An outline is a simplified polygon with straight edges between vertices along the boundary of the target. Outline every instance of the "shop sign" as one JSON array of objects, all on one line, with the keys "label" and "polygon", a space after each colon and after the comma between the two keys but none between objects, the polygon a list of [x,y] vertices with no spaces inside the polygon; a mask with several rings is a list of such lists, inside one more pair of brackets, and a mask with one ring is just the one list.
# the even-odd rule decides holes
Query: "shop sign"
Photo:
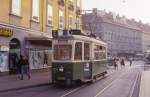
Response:
[{"label": "shop sign", "polygon": [[7,46],[0,46],[0,51],[9,51],[9,47]]},{"label": "shop sign", "polygon": [[13,30],[12,29],[4,28],[0,28],[0,36],[9,37],[11,37],[13,34]]}]

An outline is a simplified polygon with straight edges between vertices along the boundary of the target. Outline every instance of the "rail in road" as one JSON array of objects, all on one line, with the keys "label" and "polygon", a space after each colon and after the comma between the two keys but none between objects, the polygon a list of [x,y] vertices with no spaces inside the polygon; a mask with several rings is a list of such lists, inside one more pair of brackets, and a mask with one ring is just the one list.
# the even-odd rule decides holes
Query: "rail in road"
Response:
[{"label": "rail in road", "polygon": [[[124,70],[126,69],[122,70],[122,72],[119,72],[118,70],[119,75],[118,77],[118,73],[116,77],[113,76],[108,79],[104,82],[100,84],[100,88],[99,88],[97,93],[93,96],[90,97],[100,97],[100,95],[104,92],[108,90],[106,89],[108,89],[121,77],[123,77],[127,72],[128,74],[128,70]],[[67,92],[60,97],[72,97],[71,95],[87,87],[89,85],[84,85],[80,87],[73,90]],[[140,72],[136,74],[136,76],[135,81],[131,84],[133,84],[131,88],[130,87],[130,91],[128,95],[126,96],[128,97],[132,97],[134,90],[136,84],[138,79],[140,76]],[[74,97],[76,96],[72,96]],[[102,86],[104,87],[101,87]]]},{"label": "rail in road", "polygon": [[[101,95],[102,95],[113,86],[114,82],[115,84],[119,78],[122,77],[127,76],[125,75],[132,72],[130,71],[137,71],[133,69],[135,68],[128,67],[130,68],[126,68],[117,70],[113,73],[107,76],[106,77],[106,78],[101,79],[92,84],[84,84],[80,86],[76,86],[72,88],[63,88],[52,86],[54,85],[48,86],[39,87],[32,89],[22,90],[10,92],[4,94],[0,94],[0,97],[10,97],[11,94],[11,97],[42,97],[101,97]],[[133,74],[137,76],[135,78],[136,80],[132,82],[132,87],[130,87],[130,91],[126,97],[132,97],[133,92],[136,82],[137,79],[138,81],[139,73],[135,72],[137,73]]]}]

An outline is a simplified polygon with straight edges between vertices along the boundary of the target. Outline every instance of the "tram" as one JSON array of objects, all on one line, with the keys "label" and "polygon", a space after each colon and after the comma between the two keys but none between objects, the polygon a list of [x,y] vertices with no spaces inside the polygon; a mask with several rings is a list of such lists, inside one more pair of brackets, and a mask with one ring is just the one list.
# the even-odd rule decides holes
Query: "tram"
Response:
[{"label": "tram", "polygon": [[103,76],[107,73],[107,44],[101,40],[90,37],[89,37],[82,35],[61,35],[63,36],[59,36],[53,39],[52,44],[52,52],[53,50],[52,59],[52,82],[55,84],[62,84],[71,85],[79,81],[85,81],[83,82],[89,81],[94,82],[98,77]]}]

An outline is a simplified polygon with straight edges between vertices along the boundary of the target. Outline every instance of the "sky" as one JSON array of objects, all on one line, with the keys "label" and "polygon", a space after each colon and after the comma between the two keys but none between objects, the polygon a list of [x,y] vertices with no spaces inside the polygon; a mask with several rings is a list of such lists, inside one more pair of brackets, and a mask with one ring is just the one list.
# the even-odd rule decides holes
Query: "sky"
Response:
[{"label": "sky", "polygon": [[84,10],[90,10],[94,8],[98,8],[100,10],[104,10],[105,8],[106,12],[109,12],[110,11],[120,15],[121,16],[125,16],[130,19],[134,18],[137,21],[141,20],[144,23],[150,23],[150,0],[82,0],[83,11]]}]

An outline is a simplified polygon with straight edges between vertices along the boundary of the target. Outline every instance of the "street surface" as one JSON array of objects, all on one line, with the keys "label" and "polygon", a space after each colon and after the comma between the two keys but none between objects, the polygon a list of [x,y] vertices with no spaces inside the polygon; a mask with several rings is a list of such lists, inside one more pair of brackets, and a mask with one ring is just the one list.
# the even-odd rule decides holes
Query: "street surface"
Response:
[{"label": "street surface", "polygon": [[138,64],[139,62],[138,61],[137,65],[128,66],[128,65],[122,68],[121,67],[117,70],[116,70],[112,73],[101,79],[92,84],[88,83],[77,86],[70,87],[58,86],[53,85],[36,87],[33,88],[23,89],[16,91],[12,91],[8,92],[0,93],[0,97],[138,97],[139,86],[141,70],[142,72],[143,68],[144,67],[138,66],[142,64]]}]

